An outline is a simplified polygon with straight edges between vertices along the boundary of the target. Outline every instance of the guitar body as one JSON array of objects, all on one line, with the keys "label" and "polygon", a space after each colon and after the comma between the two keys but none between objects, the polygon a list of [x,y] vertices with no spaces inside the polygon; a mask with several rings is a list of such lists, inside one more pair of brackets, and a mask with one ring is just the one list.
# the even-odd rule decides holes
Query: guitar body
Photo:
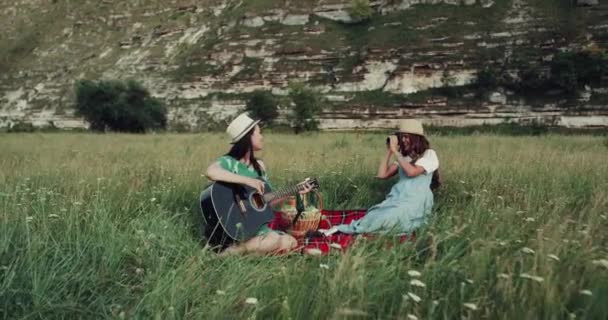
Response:
[{"label": "guitar body", "polygon": [[269,204],[264,201],[264,197],[254,189],[247,186],[222,182],[215,182],[204,190],[200,196],[200,205],[204,220],[209,227],[216,232],[223,232],[229,238],[234,241],[243,241],[255,236],[262,225],[269,222],[274,218],[274,214]]}]

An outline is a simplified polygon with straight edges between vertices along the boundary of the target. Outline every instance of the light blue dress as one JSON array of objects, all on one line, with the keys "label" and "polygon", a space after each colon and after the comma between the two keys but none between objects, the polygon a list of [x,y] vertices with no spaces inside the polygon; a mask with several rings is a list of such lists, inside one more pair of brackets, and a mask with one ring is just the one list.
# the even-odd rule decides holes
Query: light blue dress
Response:
[{"label": "light blue dress", "polygon": [[430,214],[434,201],[433,194],[430,188],[433,172],[421,174],[415,177],[408,177],[404,172],[400,165],[398,168],[399,180],[392,188],[384,201],[369,208],[364,217],[349,224],[344,224],[336,226],[339,232],[350,234],[381,232],[409,233],[424,223],[426,217]]}]

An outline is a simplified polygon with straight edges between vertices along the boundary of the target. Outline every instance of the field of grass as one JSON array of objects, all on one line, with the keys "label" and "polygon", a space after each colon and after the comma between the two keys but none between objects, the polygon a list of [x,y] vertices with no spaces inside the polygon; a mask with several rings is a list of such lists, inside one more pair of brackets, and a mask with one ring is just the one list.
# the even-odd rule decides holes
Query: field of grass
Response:
[{"label": "field of grass", "polygon": [[[608,313],[608,141],[606,137],[545,135],[536,137],[477,136],[430,136],[440,158],[444,185],[436,200],[436,207],[428,225],[418,233],[417,241],[387,248],[385,241],[362,240],[344,254],[333,252],[327,256],[233,257],[221,258],[201,245],[197,232],[197,196],[207,182],[201,175],[205,167],[228,148],[222,135],[106,135],[60,134],[0,134],[0,318],[61,318],[320,319],[461,319],[605,319]],[[393,182],[372,179],[384,148],[381,134],[327,133],[297,136],[274,133],[265,135],[266,149],[261,153],[276,187],[310,176],[318,176],[327,208],[365,208],[381,200]]]}]

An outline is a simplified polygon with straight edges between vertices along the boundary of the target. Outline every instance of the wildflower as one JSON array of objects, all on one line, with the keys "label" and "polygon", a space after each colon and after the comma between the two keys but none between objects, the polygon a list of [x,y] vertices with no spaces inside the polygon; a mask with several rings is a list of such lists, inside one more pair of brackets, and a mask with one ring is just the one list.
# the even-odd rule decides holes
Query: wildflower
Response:
[{"label": "wildflower", "polygon": [[322,253],[322,251],[318,249],[314,248],[310,248],[312,249],[307,249],[305,252],[305,253],[315,256],[321,255]]},{"label": "wildflower", "polygon": [[466,282],[470,284],[474,284],[474,281],[470,279],[466,279]]},{"label": "wildflower", "polygon": [[469,309],[474,311],[478,309],[476,305],[473,303],[463,303],[463,306]]},{"label": "wildflower", "polygon": [[578,292],[582,295],[592,296],[593,295],[591,291],[589,290],[584,289],[586,290],[581,290]]},{"label": "wildflower", "polygon": [[521,279],[522,278],[529,279],[540,283],[544,281],[544,279],[543,278],[538,276],[532,275],[525,273],[520,274]]},{"label": "wildflower", "polygon": [[141,274],[145,271],[144,270],[143,268],[136,268],[135,272],[137,273],[135,274]]},{"label": "wildflower", "polygon": [[535,219],[531,217],[527,217],[526,219],[523,219],[527,222],[534,222],[535,220]]},{"label": "wildflower", "polygon": [[422,299],[417,295],[411,292],[408,292],[407,294],[410,298],[416,302],[420,302]]},{"label": "wildflower", "polygon": [[156,198],[154,197],[150,199],[151,202],[155,202],[156,200]]},{"label": "wildflower", "polygon": [[557,255],[553,254],[549,254],[548,257],[553,260],[556,261],[560,261],[559,257]]},{"label": "wildflower", "polygon": [[415,270],[409,270],[408,273],[409,276],[414,277],[420,277],[421,275],[421,273]]},{"label": "wildflower", "polygon": [[245,300],[245,303],[253,305],[256,305],[258,303],[258,299],[254,297],[250,297]]},{"label": "wildflower", "polygon": [[418,319],[415,315],[411,314],[408,314],[407,317],[409,320],[418,320]]},{"label": "wildflower", "polygon": [[532,249],[527,247],[523,247],[525,248],[522,248],[522,252],[529,254],[533,254],[536,252]]},{"label": "wildflower", "polygon": [[222,290],[216,290],[216,294],[219,295],[226,295],[226,292]]},{"label": "wildflower", "polygon": [[426,285],[421,281],[417,279],[413,279],[415,280],[411,280],[410,283],[411,285],[421,287],[426,287]]},{"label": "wildflower", "polygon": [[462,184],[465,184],[466,182],[462,180],[460,180],[458,181]]},{"label": "wildflower", "polygon": [[320,264],[319,266],[320,268],[329,270],[329,266],[326,264]]},{"label": "wildflower", "polygon": [[602,266],[608,269],[608,259],[599,259],[597,260],[593,260],[592,263],[594,265]]},{"label": "wildflower", "polygon": [[340,244],[336,243],[331,243],[330,246],[331,248],[338,249],[342,249],[342,246]]}]

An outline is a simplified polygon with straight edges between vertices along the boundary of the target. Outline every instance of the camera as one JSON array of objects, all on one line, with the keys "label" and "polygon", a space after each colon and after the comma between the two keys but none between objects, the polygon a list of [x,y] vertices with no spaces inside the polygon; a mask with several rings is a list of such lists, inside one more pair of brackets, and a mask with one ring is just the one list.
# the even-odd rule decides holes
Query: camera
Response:
[{"label": "camera", "polygon": [[398,142],[398,135],[396,134],[390,134],[392,135],[387,136],[386,140],[386,144],[389,145],[390,143],[390,141],[391,137],[395,137],[397,140]]}]

